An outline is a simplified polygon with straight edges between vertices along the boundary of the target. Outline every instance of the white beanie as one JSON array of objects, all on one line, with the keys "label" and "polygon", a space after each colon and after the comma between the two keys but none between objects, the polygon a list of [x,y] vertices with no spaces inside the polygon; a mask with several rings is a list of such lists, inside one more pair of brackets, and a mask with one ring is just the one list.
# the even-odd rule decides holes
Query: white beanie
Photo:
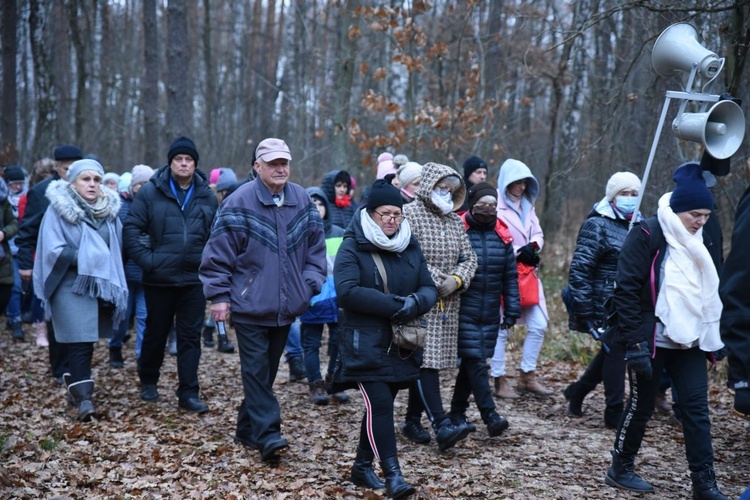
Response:
[{"label": "white beanie", "polygon": [[630,172],[622,171],[623,172],[618,172],[612,175],[608,181],[606,187],[606,200],[612,202],[618,193],[624,190],[633,189],[640,192],[641,182],[637,175]]},{"label": "white beanie", "polygon": [[417,179],[421,177],[422,173],[422,165],[411,161],[404,164],[398,168],[398,178],[401,186],[403,187],[407,186],[413,182]]},{"label": "white beanie", "polygon": [[133,166],[132,171],[131,186],[143,183],[148,182],[153,175],[154,171],[150,166],[141,164]]}]

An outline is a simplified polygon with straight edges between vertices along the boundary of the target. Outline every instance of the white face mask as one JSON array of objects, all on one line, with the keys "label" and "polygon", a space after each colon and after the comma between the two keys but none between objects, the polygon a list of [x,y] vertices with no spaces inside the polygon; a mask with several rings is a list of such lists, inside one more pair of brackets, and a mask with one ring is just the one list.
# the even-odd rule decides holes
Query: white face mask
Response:
[{"label": "white face mask", "polygon": [[431,199],[434,204],[441,210],[443,214],[447,214],[452,211],[454,206],[451,192],[442,193],[438,190],[433,190],[431,194]]}]

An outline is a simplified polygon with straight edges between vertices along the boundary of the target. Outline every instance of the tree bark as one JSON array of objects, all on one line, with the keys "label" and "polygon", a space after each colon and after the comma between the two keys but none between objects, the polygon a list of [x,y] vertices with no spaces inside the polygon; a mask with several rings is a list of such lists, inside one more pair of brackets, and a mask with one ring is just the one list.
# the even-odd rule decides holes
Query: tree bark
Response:
[{"label": "tree bark", "polygon": [[144,127],[143,135],[144,149],[144,161],[155,168],[160,166],[159,157],[159,140],[161,136],[159,128],[160,116],[158,87],[159,83],[159,40],[157,22],[157,0],[143,0],[143,9],[144,49],[143,91],[142,100]]},{"label": "tree bark", "polygon": [[2,9],[2,67],[3,71],[1,119],[0,124],[0,135],[2,139],[2,151],[0,151],[0,158],[6,165],[16,163],[18,154],[17,133],[17,100],[16,87],[17,67],[16,63],[17,43],[17,9],[16,0],[5,0]]},{"label": "tree bark", "polygon": [[358,25],[358,20],[354,12],[355,0],[346,0],[341,7],[341,14],[339,34],[338,61],[334,98],[333,127],[332,133],[333,149],[333,157],[338,165],[352,165],[348,152],[348,125],[350,117],[350,105],[354,75],[355,58],[357,49],[357,38],[349,36],[350,29]]},{"label": "tree bark", "polygon": [[40,157],[52,150],[57,136],[57,102],[54,94],[55,78],[52,69],[52,58],[50,48],[45,39],[45,31],[48,19],[45,3],[41,0],[30,0],[29,9],[30,42],[32,54],[35,80],[37,118],[36,122],[32,152],[32,157]]},{"label": "tree bark", "polygon": [[190,35],[188,31],[185,0],[169,0],[167,10],[167,79],[166,83],[167,95],[167,114],[166,125],[167,141],[171,142],[178,136],[185,135],[192,137],[193,133],[192,118],[192,104],[189,99],[188,88],[188,79],[192,78],[190,67],[190,59],[187,40]]}]

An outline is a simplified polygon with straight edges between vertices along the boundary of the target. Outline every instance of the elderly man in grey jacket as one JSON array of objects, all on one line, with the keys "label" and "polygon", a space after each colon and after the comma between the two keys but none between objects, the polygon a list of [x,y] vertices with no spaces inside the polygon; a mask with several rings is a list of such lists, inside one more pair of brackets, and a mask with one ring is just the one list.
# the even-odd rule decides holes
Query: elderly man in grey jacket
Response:
[{"label": "elderly man in grey jacket", "polygon": [[319,292],[326,277],[325,235],[322,220],[314,203],[302,187],[288,181],[292,156],[286,143],[281,139],[269,138],[260,142],[256,150],[256,179],[238,188],[223,204],[215,219],[210,238],[203,252],[200,274],[206,298],[212,302],[211,313],[217,322],[225,321],[231,311],[235,327],[240,356],[244,398],[239,410],[235,441],[260,450],[262,460],[270,460],[288,445],[281,435],[280,407],[272,389],[291,323],[308,307],[311,297]]}]

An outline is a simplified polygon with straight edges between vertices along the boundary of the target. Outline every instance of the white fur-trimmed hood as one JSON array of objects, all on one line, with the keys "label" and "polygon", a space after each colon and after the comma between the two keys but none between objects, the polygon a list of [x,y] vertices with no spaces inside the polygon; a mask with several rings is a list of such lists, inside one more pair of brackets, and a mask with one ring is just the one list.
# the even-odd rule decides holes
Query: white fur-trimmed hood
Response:
[{"label": "white fur-trimmed hood", "polygon": [[[71,197],[73,196],[68,189],[69,183],[62,179],[51,182],[44,195],[50,200],[50,206],[66,221],[72,224],[77,224],[83,221],[87,216],[86,211]],[[105,197],[107,211],[105,217],[108,221],[114,221],[117,217],[121,206],[121,202],[119,194],[109,188],[102,186],[101,189]]]}]

